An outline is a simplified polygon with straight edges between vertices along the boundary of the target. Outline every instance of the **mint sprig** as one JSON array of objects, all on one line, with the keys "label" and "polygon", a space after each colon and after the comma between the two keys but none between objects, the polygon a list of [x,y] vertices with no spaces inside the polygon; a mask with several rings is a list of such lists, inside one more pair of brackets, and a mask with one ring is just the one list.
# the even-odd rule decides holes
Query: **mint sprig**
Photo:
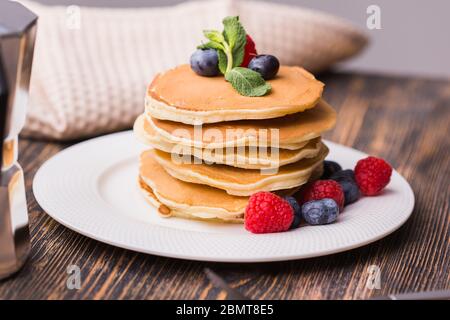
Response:
[{"label": "mint sprig", "polygon": [[262,77],[259,73],[249,69],[240,67],[244,58],[246,41],[246,32],[239,20],[239,16],[231,16],[223,19],[224,29],[222,33],[216,30],[204,30],[204,35],[210,41],[197,47],[200,49],[213,49],[217,51],[219,68],[220,72],[225,75],[225,78],[241,95],[254,97],[264,95],[270,91],[271,87]]}]

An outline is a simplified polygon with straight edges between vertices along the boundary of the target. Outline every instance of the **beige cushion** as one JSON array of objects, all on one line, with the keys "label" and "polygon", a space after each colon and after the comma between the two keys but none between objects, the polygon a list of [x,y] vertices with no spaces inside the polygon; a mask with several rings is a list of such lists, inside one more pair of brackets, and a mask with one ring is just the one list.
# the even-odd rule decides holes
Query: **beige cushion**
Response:
[{"label": "beige cushion", "polygon": [[[263,2],[237,1],[210,1],[190,2],[175,6],[158,8],[120,9],[81,7],[79,11],[63,6],[49,7],[26,1],[21,1],[39,15],[38,31],[30,92],[30,103],[27,122],[22,134],[26,136],[62,140],[83,138],[132,127],[133,120],[144,110],[145,89],[156,73],[182,63],[187,63],[192,52],[203,39],[202,30],[208,28],[222,29],[221,20],[228,15],[239,14],[245,27],[254,39],[259,52],[275,54],[283,64],[300,65],[313,72],[321,70],[360,51],[367,41],[365,36],[349,24],[333,16],[301,8]],[[81,21],[77,29],[77,16]]]}]

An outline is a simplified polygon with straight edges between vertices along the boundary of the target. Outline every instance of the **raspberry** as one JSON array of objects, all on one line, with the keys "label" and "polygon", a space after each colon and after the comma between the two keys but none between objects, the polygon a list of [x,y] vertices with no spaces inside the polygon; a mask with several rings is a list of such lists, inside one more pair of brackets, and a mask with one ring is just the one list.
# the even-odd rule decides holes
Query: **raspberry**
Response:
[{"label": "raspberry", "polygon": [[245,228],[252,233],[269,233],[287,231],[290,227],[294,218],[294,213],[292,208],[288,202],[275,194],[268,192],[259,192],[252,195],[250,198],[245,211]]},{"label": "raspberry", "polygon": [[323,199],[328,198],[333,199],[338,205],[341,212],[344,207],[344,194],[340,184],[333,180],[319,180],[306,185],[301,194],[301,202],[302,204],[310,201]]},{"label": "raspberry", "polygon": [[392,173],[392,168],[387,162],[382,159],[370,156],[364,159],[359,160],[355,168],[355,178],[358,185],[362,193],[367,196],[373,196],[377,194],[390,182],[390,178]]},{"label": "raspberry", "polygon": [[255,44],[252,38],[248,35],[246,35],[246,43],[245,48],[243,61],[241,65],[241,67],[248,67],[249,62],[257,55],[257,50],[256,52]]}]

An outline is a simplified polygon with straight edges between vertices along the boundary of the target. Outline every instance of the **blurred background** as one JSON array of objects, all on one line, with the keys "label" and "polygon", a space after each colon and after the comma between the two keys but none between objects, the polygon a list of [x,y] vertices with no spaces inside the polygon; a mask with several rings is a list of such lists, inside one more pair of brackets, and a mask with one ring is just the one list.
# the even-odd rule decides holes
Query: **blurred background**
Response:
[{"label": "blurred background", "polygon": [[[450,78],[450,39],[446,33],[450,31],[450,20],[447,15],[450,10],[450,1],[438,0],[357,0],[278,0],[277,2],[317,9],[345,18],[364,30],[371,39],[371,44],[361,55],[339,66],[341,69],[368,72],[423,76],[427,77]],[[53,5],[61,4],[66,5],[106,6],[108,7],[167,6],[183,2],[183,0],[38,0],[38,2]],[[381,10],[381,29],[369,30],[366,25],[368,15],[366,11],[369,5],[378,5]]]},{"label": "blurred background", "polygon": [[[156,73],[187,61],[193,50],[204,38],[199,30],[220,26],[225,13],[238,13],[255,41],[258,51],[274,54],[283,64],[300,65],[322,78],[320,72],[330,67],[344,71],[349,75],[378,75],[396,79],[402,83],[409,77],[438,80],[450,78],[450,42],[446,33],[450,28],[450,20],[445,16],[450,9],[450,1],[434,0],[296,0],[235,1],[227,0],[219,1],[199,0],[176,7],[167,8],[187,1],[180,0],[21,0],[40,16],[30,89],[30,105],[25,126],[20,134],[37,139],[68,140],[85,138],[130,128],[135,119],[142,111],[142,101],[147,85]],[[85,7],[112,7],[116,8],[165,7],[158,10],[98,10]],[[370,44],[361,51],[368,38]],[[317,10],[295,10],[295,7]],[[342,23],[342,18],[352,24]]]}]

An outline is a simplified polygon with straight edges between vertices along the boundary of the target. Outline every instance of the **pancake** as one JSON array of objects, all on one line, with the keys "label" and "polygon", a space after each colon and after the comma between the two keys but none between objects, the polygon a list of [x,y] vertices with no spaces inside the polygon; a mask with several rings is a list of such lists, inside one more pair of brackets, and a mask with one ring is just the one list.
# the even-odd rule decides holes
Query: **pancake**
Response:
[{"label": "pancake", "polygon": [[155,118],[194,125],[198,124],[247,119],[264,119],[280,117],[289,114],[301,112],[314,107],[322,95],[324,84],[319,81],[311,74],[302,68],[298,67],[281,66],[276,78],[268,81],[272,87],[270,93],[262,97],[248,97],[240,95],[223,77],[205,77],[199,76],[192,71],[189,65],[185,64],[157,75],[148,88],[145,103],[147,112]]},{"label": "pancake", "polygon": [[306,111],[278,118],[261,120],[246,120],[225,122],[195,126],[164,120],[156,119],[146,114],[146,118],[149,124],[156,133],[171,143],[202,148],[212,149],[239,146],[257,146],[263,142],[270,146],[293,150],[303,147],[307,141],[318,137],[324,132],[334,127],[336,120],[336,113],[332,107],[322,99],[315,108]]},{"label": "pancake", "polygon": [[321,151],[316,157],[302,160],[276,169],[275,171],[251,170],[216,164],[211,165],[203,164],[196,164],[193,157],[190,162],[174,161],[172,154],[155,149],[153,152],[154,159],[173,177],[182,181],[204,185],[224,190],[230,195],[239,196],[249,196],[254,193],[260,191],[273,191],[298,187],[308,182],[315,171],[321,169],[324,159],[328,152],[327,147],[322,144]]},{"label": "pancake", "polygon": [[[245,209],[248,202],[248,197],[231,196],[222,190],[208,186],[181,181],[170,176],[152,156],[152,150],[142,152],[140,157],[139,180],[139,186],[145,198],[149,203],[157,208],[160,215],[164,217],[170,217],[174,216],[178,217],[225,222],[242,223]],[[281,195],[293,195],[299,188],[294,188],[289,190],[281,190],[277,193]]]},{"label": "pancake", "polygon": [[248,197],[239,197],[230,195],[222,190],[198,184],[193,184],[176,179],[169,175],[153,157],[153,150],[142,152],[140,159],[140,178],[152,191],[152,199],[165,206],[168,210],[160,208],[160,211],[170,212],[164,215],[209,219],[219,219],[225,221],[242,218],[248,201]]},{"label": "pancake", "polygon": [[299,149],[294,150],[280,149],[272,150],[268,148],[266,153],[257,151],[251,153],[248,147],[243,150],[236,148],[232,148],[232,150],[224,149],[203,149],[175,144],[169,141],[155,132],[143,115],[136,119],[134,126],[135,135],[144,143],[164,152],[179,154],[185,156],[189,156],[193,155],[209,164],[215,163],[220,164],[224,164],[235,167],[247,169],[261,169],[269,167],[277,167],[298,161],[304,158],[316,157],[320,150],[321,146],[320,137],[306,142],[306,145]]},{"label": "pancake", "polygon": [[212,218],[200,217],[192,215],[178,208],[173,208],[171,209],[160,201],[155,194],[152,188],[147,185],[142,178],[139,178],[139,185],[141,192],[146,200],[157,209],[161,217],[167,218],[172,216],[181,218],[202,220],[210,222],[216,222],[239,223],[243,223],[243,214],[235,217],[216,218]]}]

